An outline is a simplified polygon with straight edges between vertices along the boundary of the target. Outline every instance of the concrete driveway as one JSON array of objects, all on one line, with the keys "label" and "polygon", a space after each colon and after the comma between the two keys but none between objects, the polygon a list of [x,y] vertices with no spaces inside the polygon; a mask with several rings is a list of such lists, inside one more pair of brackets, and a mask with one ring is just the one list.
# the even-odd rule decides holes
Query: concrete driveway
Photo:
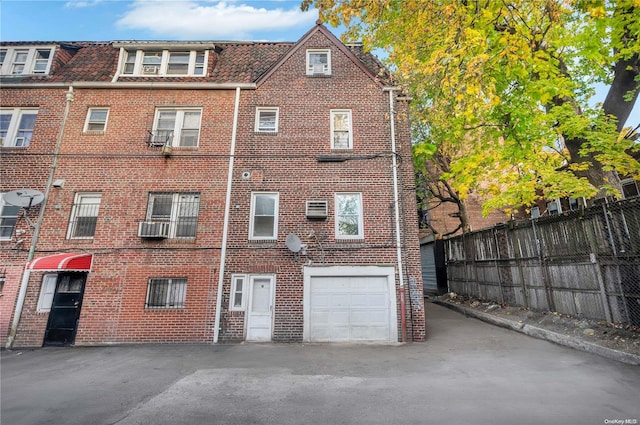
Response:
[{"label": "concrete driveway", "polygon": [[427,303],[428,342],[388,346],[366,345],[251,344],[208,346],[178,345],[151,345],[61,348],[49,348],[31,351],[6,351],[2,353],[1,421],[2,425],[39,424],[56,425],[213,424],[561,424],[631,424],[640,422],[640,368],[560,346],[490,325],[438,306]]}]

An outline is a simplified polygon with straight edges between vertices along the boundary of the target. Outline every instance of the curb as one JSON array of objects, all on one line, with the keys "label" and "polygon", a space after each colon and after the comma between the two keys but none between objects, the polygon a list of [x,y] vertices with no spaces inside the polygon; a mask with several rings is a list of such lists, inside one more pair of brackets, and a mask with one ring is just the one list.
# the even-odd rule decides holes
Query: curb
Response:
[{"label": "curb", "polygon": [[434,304],[442,306],[463,314],[491,324],[519,332],[535,338],[546,340],[564,346],[598,355],[624,363],[632,365],[640,365],[640,356],[625,352],[604,347],[572,337],[564,335],[538,327],[513,321],[456,305],[436,300],[430,300]]}]

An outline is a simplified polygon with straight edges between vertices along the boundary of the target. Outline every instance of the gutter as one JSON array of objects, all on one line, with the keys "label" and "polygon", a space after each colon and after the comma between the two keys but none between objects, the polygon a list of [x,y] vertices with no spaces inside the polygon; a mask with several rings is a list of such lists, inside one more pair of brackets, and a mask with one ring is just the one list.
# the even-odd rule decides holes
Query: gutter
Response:
[{"label": "gutter", "polygon": [[[63,138],[65,127],[74,93],[73,86],[69,86],[66,96],[66,103],[61,124],[60,130],[58,134],[49,175],[45,188],[44,199],[41,205],[37,221],[34,228],[31,243],[26,262],[28,264],[33,259],[46,207],[53,182],[53,180],[57,166],[57,161]],[[6,343],[6,348],[10,350],[15,339],[24,304],[31,271],[26,266],[23,275],[17,300],[12,323]]]},{"label": "gutter", "polygon": [[[116,89],[168,89],[217,90],[229,90],[238,88],[245,89],[256,89],[256,83],[222,83],[200,82],[164,82],[160,81],[156,82],[101,82],[77,81],[70,84],[77,88]],[[62,88],[67,87],[69,83],[56,82],[42,83],[12,83],[2,82],[2,89],[14,88],[18,89],[25,88]]]},{"label": "gutter", "polygon": [[224,277],[229,223],[229,219],[231,204],[231,195],[233,174],[235,150],[237,131],[240,94],[241,87],[237,86],[236,92],[233,121],[233,125],[230,150],[227,187],[225,203],[225,208],[223,229],[220,260],[219,276],[216,300],[216,306],[214,326],[214,333],[213,344],[218,343],[219,338]]},{"label": "gutter", "polygon": [[406,319],[406,311],[405,288],[403,272],[400,220],[399,202],[397,152],[396,148],[395,127],[395,113],[393,100],[394,91],[398,91],[401,89],[394,87],[386,87],[382,90],[389,92],[390,134],[391,132],[392,157],[393,178],[395,221],[396,245],[400,293],[401,324],[402,338],[402,342],[406,342],[406,332],[407,328]]}]

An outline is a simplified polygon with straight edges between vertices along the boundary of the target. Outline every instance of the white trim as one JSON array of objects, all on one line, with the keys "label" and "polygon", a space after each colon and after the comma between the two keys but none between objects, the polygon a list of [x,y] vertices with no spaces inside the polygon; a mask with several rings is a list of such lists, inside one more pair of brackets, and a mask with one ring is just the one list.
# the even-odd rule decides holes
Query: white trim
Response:
[{"label": "white trim", "polygon": [[[245,311],[247,302],[248,294],[248,289],[249,280],[248,275],[244,274],[231,274],[231,283],[229,305],[229,311]],[[237,291],[237,284],[238,280],[242,280],[241,301],[240,306],[235,307],[235,295]]]},{"label": "white trim", "polygon": [[5,138],[0,138],[0,147],[15,147],[24,148],[28,147],[35,131],[35,127],[36,123],[34,121],[34,127],[31,131],[31,137],[26,145],[16,146],[16,141],[21,138],[24,142],[24,137],[17,138],[17,135],[20,129],[20,123],[24,115],[35,115],[37,122],[38,108],[0,108],[0,114],[5,115],[11,115]]},{"label": "white trim", "polygon": [[[274,321],[276,283],[276,276],[273,274],[250,274],[248,281],[248,295],[246,303],[244,330],[244,339],[248,341],[272,341],[275,322]],[[251,307],[253,300],[253,287],[256,279],[268,279],[270,282],[271,289],[269,300],[270,330],[269,337],[266,339],[248,339],[250,320],[251,322]]]},{"label": "white trim", "polygon": [[[330,146],[332,150],[338,150],[353,149],[353,136],[352,109],[330,109]],[[335,146],[335,117],[346,113],[348,121],[348,147]]]},{"label": "white trim", "polygon": [[[331,49],[306,49],[306,74],[311,76],[316,75],[332,75],[331,58]],[[327,59],[327,63],[323,66],[321,70],[316,69],[313,64],[310,63],[310,56],[313,54],[326,54]]]},{"label": "white trim", "polygon": [[48,312],[50,311],[55,293],[58,275],[56,272],[52,274],[44,274],[42,279],[40,292],[37,305],[36,312]]},{"label": "white trim", "polygon": [[[202,46],[186,45],[173,45],[169,50],[167,44],[162,46],[150,44],[143,45],[118,45],[121,47],[118,62],[119,66],[118,71],[119,77],[206,77],[208,70],[209,49]],[[188,53],[189,57],[186,73],[170,74],[168,72],[169,61],[171,53]],[[160,57],[160,63],[156,65],[144,64],[145,54],[158,53]],[[196,65],[196,60],[198,53],[204,53],[203,71],[200,75],[195,73]],[[133,63],[134,67],[131,73],[125,73],[125,67],[128,63]],[[126,62],[129,55],[134,55],[134,60],[130,62]],[[154,72],[150,72],[152,68],[156,68]],[[149,72],[144,71],[149,68]]]},{"label": "white trim", "polygon": [[[279,125],[279,107],[256,107],[255,118],[255,124],[254,131],[262,133],[277,133]],[[269,129],[260,129],[260,116],[262,112],[275,112],[275,126],[273,130]]]},{"label": "white trim", "polygon": [[[71,83],[73,87],[78,88],[115,89],[113,88],[126,89],[172,89],[183,90],[187,89],[192,90],[230,90],[238,88],[243,89],[257,89],[256,83],[223,83],[201,82],[170,82],[156,81],[150,82],[146,81],[134,82],[105,82],[83,81],[75,81]],[[69,83],[17,83],[3,82],[2,87],[5,88],[67,88]]]},{"label": "white trim", "polygon": [[[154,136],[158,130],[158,125],[161,112],[175,112],[175,119],[173,125],[173,132],[170,141],[169,146],[176,147],[181,147],[198,148],[201,134],[202,120],[203,108],[199,107],[157,107],[155,112],[153,128],[152,129]],[[182,134],[184,130],[195,130],[193,129],[187,129],[183,128],[185,116],[188,112],[199,112],[198,127],[198,133],[195,145],[188,145],[182,146],[181,144]]]},{"label": "white trim", "polygon": [[[2,46],[2,50],[6,50],[6,55],[1,67],[0,68],[0,75],[7,76],[40,75],[48,75],[50,71],[51,66],[55,52],[56,45],[39,45],[37,46]],[[35,67],[38,60],[35,52],[49,50],[49,56],[44,70],[40,72],[35,72]],[[15,63],[15,57],[17,52],[26,50],[27,56],[24,62],[19,62],[25,66],[21,73],[13,73],[13,66]],[[45,59],[39,59],[42,61]]]},{"label": "white trim", "polygon": [[[279,205],[279,192],[251,192],[251,203],[249,223],[249,240],[277,240],[278,236],[278,227]],[[254,223],[255,215],[256,197],[259,196],[273,197],[275,202],[274,211],[273,236],[254,236]]]},{"label": "white trim", "polygon": [[364,277],[368,276],[373,277],[386,277],[388,286],[389,294],[389,342],[397,342],[398,338],[398,314],[396,302],[395,267],[391,266],[365,265],[361,266],[355,265],[343,265],[339,266],[304,266],[303,269],[303,341],[310,342],[310,320],[311,298],[311,277],[324,277],[329,276],[342,277],[353,276]]},{"label": "white trim", "polygon": [[[363,219],[364,212],[363,197],[361,192],[336,192],[334,195],[334,222],[335,238],[339,240],[343,240],[364,239],[364,217]],[[338,218],[339,214],[338,197],[341,196],[347,196],[350,195],[355,195],[359,198],[358,207],[359,208],[358,215],[358,235],[341,235],[339,232],[339,222]]]},{"label": "white trim", "polygon": [[[107,128],[107,125],[110,109],[109,107],[90,107],[87,111],[83,132],[105,132]],[[102,130],[93,130],[88,128],[90,123],[91,115],[93,111],[102,111],[106,110],[106,115],[104,121]],[[98,123],[96,120],[92,123]]]},{"label": "white trim", "polygon": [[[95,213],[96,221],[98,216],[99,210],[101,203],[101,192],[77,192],[74,198],[74,202],[70,216],[67,233],[67,239],[93,239],[95,235],[89,236],[73,236],[71,231],[77,227],[73,224],[78,219],[78,211],[82,206],[93,205],[97,205]],[[97,202],[82,202],[88,199],[97,199]],[[83,217],[91,217],[93,216],[84,215]]]}]

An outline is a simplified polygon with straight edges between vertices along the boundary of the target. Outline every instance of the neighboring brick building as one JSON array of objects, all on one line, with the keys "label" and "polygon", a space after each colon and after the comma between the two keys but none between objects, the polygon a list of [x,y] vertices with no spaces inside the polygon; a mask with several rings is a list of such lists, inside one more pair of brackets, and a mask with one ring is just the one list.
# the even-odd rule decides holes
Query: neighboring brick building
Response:
[{"label": "neighboring brick building", "polygon": [[421,341],[425,334],[415,202],[407,105],[376,60],[357,46],[343,46],[323,25],[316,25],[298,43],[203,42],[3,43],[1,107],[4,145],[0,150],[0,192],[15,196],[16,189],[36,189],[45,195],[44,202],[25,210],[3,203],[0,249],[4,286],[0,304],[0,336],[4,341],[13,324],[13,346],[150,342],[277,341],[388,341]]}]

